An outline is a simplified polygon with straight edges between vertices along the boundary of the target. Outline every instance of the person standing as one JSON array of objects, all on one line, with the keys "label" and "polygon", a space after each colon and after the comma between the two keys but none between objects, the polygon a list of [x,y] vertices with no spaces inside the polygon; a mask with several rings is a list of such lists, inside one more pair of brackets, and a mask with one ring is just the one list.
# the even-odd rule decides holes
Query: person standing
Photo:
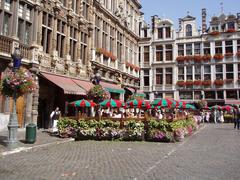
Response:
[{"label": "person standing", "polygon": [[220,116],[220,122],[223,123],[224,123],[224,114],[222,110],[219,112]]},{"label": "person standing", "polygon": [[238,107],[237,112],[237,124],[236,124],[238,131],[240,128],[240,112]]},{"label": "person standing", "polygon": [[206,119],[206,122],[209,123],[210,116],[210,112],[208,111],[207,110],[205,115]]},{"label": "person standing", "polygon": [[216,125],[217,121],[217,110],[215,108],[214,113],[214,122]]},{"label": "person standing", "polygon": [[238,118],[237,117],[237,109],[235,107],[233,110],[233,117],[234,125],[234,129],[236,129],[237,125]]},{"label": "person standing", "polygon": [[57,124],[60,117],[61,117],[61,113],[59,109],[59,107],[55,107],[57,108],[53,111],[52,112],[50,115],[51,120],[53,125],[52,130],[53,133],[58,132]]}]

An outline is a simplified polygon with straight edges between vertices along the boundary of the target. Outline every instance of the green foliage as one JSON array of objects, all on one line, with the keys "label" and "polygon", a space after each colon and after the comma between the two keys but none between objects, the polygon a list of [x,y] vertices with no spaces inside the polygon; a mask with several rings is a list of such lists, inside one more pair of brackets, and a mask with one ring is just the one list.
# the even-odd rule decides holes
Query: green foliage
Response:
[{"label": "green foliage", "polygon": [[90,89],[87,94],[88,98],[89,99],[93,100],[96,103],[98,103],[106,99],[109,99],[110,98],[110,94],[105,90],[103,88],[101,85],[96,85]]}]

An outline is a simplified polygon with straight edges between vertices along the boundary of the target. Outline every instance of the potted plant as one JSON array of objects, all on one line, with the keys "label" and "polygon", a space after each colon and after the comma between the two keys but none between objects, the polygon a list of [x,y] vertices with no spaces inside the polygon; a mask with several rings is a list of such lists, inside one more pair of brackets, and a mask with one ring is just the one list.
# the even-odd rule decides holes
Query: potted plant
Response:
[{"label": "potted plant", "polygon": [[233,33],[237,31],[236,30],[232,28],[229,29],[225,32],[229,33]]},{"label": "potted plant", "polygon": [[209,54],[205,54],[207,55],[203,55],[202,58],[203,61],[207,61],[211,60],[212,56]]},{"label": "potted plant", "polygon": [[201,63],[202,59],[203,58],[199,55],[194,55],[193,59],[194,59],[195,62]]},{"label": "potted plant", "polygon": [[196,86],[201,86],[202,85],[202,81],[200,80],[195,80],[193,84]]},{"label": "potted plant", "polygon": [[194,84],[192,80],[187,80],[185,83],[186,86],[192,86]]},{"label": "potted plant", "polygon": [[175,59],[179,62],[183,62],[185,60],[184,57],[185,56],[179,56]]},{"label": "potted plant", "polygon": [[206,86],[210,86],[212,84],[211,80],[204,80],[203,82],[202,80],[202,85]]},{"label": "potted plant", "polygon": [[209,33],[209,35],[216,36],[220,35],[220,32],[218,31],[213,31]]},{"label": "potted plant", "polygon": [[223,86],[224,82],[222,79],[217,79],[214,81],[214,85],[219,86]]},{"label": "potted plant", "polygon": [[177,83],[177,86],[181,87],[185,86],[185,82],[182,80],[178,80],[180,81],[177,81],[176,85]]}]

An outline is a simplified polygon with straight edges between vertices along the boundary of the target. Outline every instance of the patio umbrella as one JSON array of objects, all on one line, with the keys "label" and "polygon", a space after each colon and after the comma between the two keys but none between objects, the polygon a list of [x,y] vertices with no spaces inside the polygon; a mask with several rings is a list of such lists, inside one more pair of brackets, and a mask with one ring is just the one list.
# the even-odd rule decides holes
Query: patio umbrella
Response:
[{"label": "patio umbrella", "polygon": [[186,108],[187,103],[183,101],[178,102],[176,101],[175,107],[181,109],[182,108]]},{"label": "patio umbrella", "polygon": [[168,107],[172,107],[173,103],[173,101],[168,99],[156,99],[150,104],[154,106]]},{"label": "patio umbrella", "polygon": [[186,104],[186,109],[189,109],[196,110],[196,107],[195,106],[190,104]]},{"label": "patio umbrella", "polygon": [[227,106],[223,106],[222,109],[223,110],[229,111],[233,109],[233,107],[232,106],[226,105]]},{"label": "patio umbrella", "polygon": [[118,108],[123,107],[126,105],[124,103],[119,100],[109,99],[105,100],[104,101],[100,103],[100,106],[104,107],[113,108]]},{"label": "patio umbrella", "polygon": [[139,108],[147,107],[146,108],[150,106],[150,103],[148,102],[147,101],[134,99],[135,100],[132,100],[125,103],[130,107],[134,107]]},{"label": "patio umbrella", "polygon": [[216,105],[209,108],[212,110],[222,110],[222,107],[218,105]]},{"label": "patio umbrella", "polygon": [[79,107],[94,107],[96,104],[94,102],[83,99],[81,100],[79,100],[69,103],[70,106]]}]

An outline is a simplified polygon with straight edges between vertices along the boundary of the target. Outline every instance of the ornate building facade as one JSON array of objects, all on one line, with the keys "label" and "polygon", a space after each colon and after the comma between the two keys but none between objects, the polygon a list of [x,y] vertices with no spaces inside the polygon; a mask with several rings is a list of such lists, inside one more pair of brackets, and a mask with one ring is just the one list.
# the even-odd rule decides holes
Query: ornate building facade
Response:
[{"label": "ornate building facade", "polygon": [[[19,125],[23,127],[32,120],[41,128],[49,128],[49,113],[58,105],[64,115],[67,111],[67,102],[79,99],[85,97],[87,92],[92,86],[90,80],[90,76],[97,72],[101,74],[103,82],[102,86],[110,92],[113,98],[125,99],[128,90],[130,94],[138,89],[139,71],[138,51],[139,33],[139,24],[140,10],[141,6],[138,0],[49,0],[0,0],[0,60],[0,68],[2,76],[6,68],[8,68],[11,61],[11,57],[14,47],[19,46],[23,55],[22,64],[34,74],[36,82],[39,84],[39,89],[33,93],[17,99]],[[9,113],[12,101],[10,98],[1,96],[0,108],[2,113]]]},{"label": "ornate building facade", "polygon": [[171,20],[158,18],[157,16],[152,17],[152,26],[145,23],[142,24],[140,47],[141,51],[140,55],[141,73],[140,77],[141,81],[141,89],[148,94],[149,99],[160,98],[171,98],[189,101],[189,102],[196,101],[203,99],[207,100],[209,104],[230,104],[239,103],[240,95],[239,74],[240,63],[239,59],[240,51],[240,14],[227,16],[222,14],[218,17],[212,17],[208,29],[206,22],[206,9],[202,9],[202,30],[198,30],[195,17],[189,15],[183,18],[179,19],[179,28],[176,33]]}]

